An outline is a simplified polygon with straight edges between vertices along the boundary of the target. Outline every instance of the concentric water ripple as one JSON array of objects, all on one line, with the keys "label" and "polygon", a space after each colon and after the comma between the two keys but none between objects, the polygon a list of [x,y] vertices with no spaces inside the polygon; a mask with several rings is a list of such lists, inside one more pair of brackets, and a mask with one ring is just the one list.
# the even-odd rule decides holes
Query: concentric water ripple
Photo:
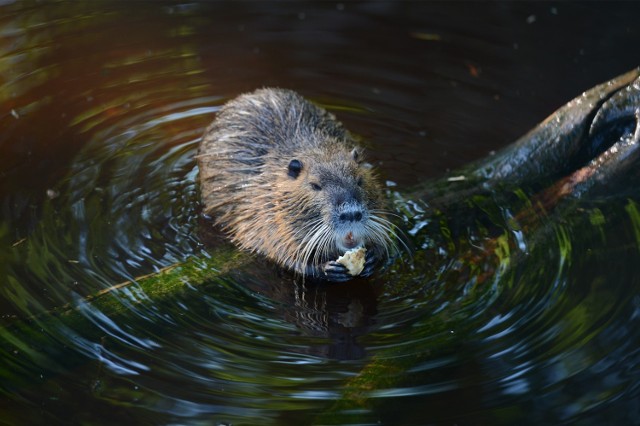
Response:
[{"label": "concentric water ripple", "polygon": [[[424,182],[505,145],[580,91],[637,65],[629,51],[638,41],[635,5],[599,10],[597,5],[468,4],[464,7],[413,3],[226,4],[212,3],[173,4],[104,2],[66,3],[8,2],[0,6],[0,265],[4,280],[0,290],[0,413],[7,424],[405,424],[634,424],[639,416],[640,278],[635,267],[640,255],[640,192],[631,184],[603,198],[587,198],[543,213],[531,208],[537,194],[510,187],[464,195],[464,181]],[[223,242],[200,213],[195,154],[200,136],[224,101],[241,92],[268,85],[290,87],[328,107],[362,140],[384,180],[409,247],[373,278],[335,287],[300,282],[262,259],[242,254]],[[159,271],[176,280],[146,284]],[[204,279],[212,264],[221,270]]]}]

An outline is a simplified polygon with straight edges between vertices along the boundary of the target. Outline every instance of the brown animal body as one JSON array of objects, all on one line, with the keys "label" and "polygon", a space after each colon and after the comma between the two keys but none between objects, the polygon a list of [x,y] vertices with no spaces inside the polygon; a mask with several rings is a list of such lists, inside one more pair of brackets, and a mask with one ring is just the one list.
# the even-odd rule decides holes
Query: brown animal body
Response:
[{"label": "brown animal body", "polygon": [[347,250],[364,246],[367,250],[366,266],[361,276],[369,276],[380,258],[389,256],[389,247],[395,247],[392,238],[394,227],[387,219],[384,212],[383,192],[369,166],[362,162],[361,150],[353,139],[332,114],[306,100],[294,92],[280,89],[261,89],[251,93],[242,95],[224,105],[203,136],[197,158],[200,171],[200,185],[204,213],[211,216],[241,248],[262,254],[284,267],[303,275],[334,281],[345,281],[351,278],[345,267],[333,261]]}]

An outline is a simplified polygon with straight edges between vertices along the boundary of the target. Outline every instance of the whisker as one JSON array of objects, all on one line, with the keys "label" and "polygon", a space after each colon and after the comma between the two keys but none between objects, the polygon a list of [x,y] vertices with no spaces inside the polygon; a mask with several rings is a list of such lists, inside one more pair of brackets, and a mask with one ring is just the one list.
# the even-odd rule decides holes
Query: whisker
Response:
[{"label": "whisker", "polygon": [[383,222],[390,225],[391,227],[395,228],[399,227],[396,224],[386,218],[386,217],[373,214],[371,216],[372,220],[373,219],[380,222]]},{"label": "whisker", "polygon": [[303,234],[307,236],[303,238],[302,239],[303,242],[307,240],[309,235],[313,235],[316,231],[313,229],[321,225],[322,221],[321,219],[314,221],[304,225],[304,226],[297,230],[293,234],[294,237],[297,237]]},{"label": "whisker", "polygon": [[327,227],[322,239],[318,245],[318,249],[316,253],[316,257],[319,258],[314,260],[317,264],[321,259],[328,259],[330,253],[331,243],[333,239],[333,234],[327,225]]},{"label": "whisker", "polygon": [[[313,248],[314,242],[313,242],[322,227],[322,218],[309,222],[299,229],[291,236],[291,240],[295,240],[295,238],[301,235],[304,235],[300,243],[301,250],[295,250],[293,258],[288,260],[298,265],[303,271],[307,263],[310,252]],[[283,253],[288,253],[292,250],[284,250]]]},{"label": "whisker", "polygon": [[314,230],[313,234],[305,241],[303,241],[304,247],[303,251],[302,256],[303,265],[308,265],[312,254],[315,250],[317,254],[318,241],[322,239],[323,236],[328,228],[325,223],[320,223]]},{"label": "whisker", "polygon": [[406,253],[410,255],[411,251],[409,247],[405,242],[403,238],[404,234],[400,228],[392,222],[383,217],[371,215],[370,222],[375,226],[376,230],[384,235],[383,239],[384,239],[388,245],[390,243],[393,247],[396,253],[400,254],[401,250],[396,241],[399,241]]},{"label": "whisker", "polygon": [[384,226],[378,223],[372,222],[368,228],[368,229],[371,234],[374,241],[378,243],[378,245],[384,248],[387,257],[390,257],[389,249],[389,245],[390,245],[397,250],[397,247],[393,239],[389,238],[387,230]]},{"label": "whisker", "polygon": [[389,210],[381,209],[373,209],[369,211],[375,215],[393,216],[399,219],[405,219],[402,215],[395,213]]}]

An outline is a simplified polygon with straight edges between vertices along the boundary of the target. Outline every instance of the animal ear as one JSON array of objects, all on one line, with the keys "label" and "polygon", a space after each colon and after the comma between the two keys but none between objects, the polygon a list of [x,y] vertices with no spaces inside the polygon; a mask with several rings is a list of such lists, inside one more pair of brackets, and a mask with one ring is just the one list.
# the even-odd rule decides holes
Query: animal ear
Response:
[{"label": "animal ear", "polygon": [[296,159],[292,159],[294,160],[291,160],[288,166],[288,176],[295,178],[297,178],[298,177],[303,166],[302,162]]},{"label": "animal ear", "polygon": [[353,148],[353,149],[351,152],[351,156],[353,160],[357,163],[359,163],[363,160],[362,159],[363,156],[361,150],[358,148]]}]

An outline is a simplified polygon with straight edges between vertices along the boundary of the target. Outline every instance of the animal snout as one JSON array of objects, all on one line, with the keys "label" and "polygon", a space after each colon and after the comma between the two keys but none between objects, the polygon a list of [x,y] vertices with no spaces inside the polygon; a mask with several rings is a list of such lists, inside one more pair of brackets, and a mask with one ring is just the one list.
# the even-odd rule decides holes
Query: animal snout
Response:
[{"label": "animal snout", "polygon": [[339,220],[343,222],[357,222],[361,221],[363,216],[362,211],[358,210],[348,210],[350,211],[345,211],[340,214],[339,216]]}]

